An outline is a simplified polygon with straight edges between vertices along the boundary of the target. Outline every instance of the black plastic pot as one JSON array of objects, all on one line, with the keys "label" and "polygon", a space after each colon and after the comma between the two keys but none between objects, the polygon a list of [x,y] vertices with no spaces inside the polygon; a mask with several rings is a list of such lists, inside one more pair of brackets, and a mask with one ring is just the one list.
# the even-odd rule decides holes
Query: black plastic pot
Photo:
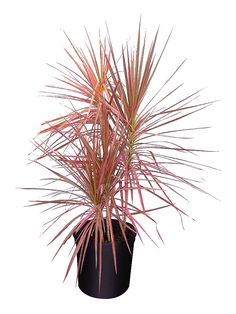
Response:
[{"label": "black plastic pot", "polygon": [[[86,253],[83,266],[82,271],[78,276],[78,284],[80,289],[86,294],[93,297],[107,299],[116,297],[121,295],[128,289],[130,281],[131,266],[132,262],[133,249],[136,233],[133,232],[127,229],[126,235],[131,252],[131,254],[128,249],[126,243],[122,237],[118,240],[116,240],[117,273],[115,271],[112,250],[112,246],[110,242],[104,242],[102,248],[102,263],[101,284],[99,290],[99,267],[95,268],[95,252],[94,241],[92,238],[89,242]],[[114,233],[119,232],[120,228],[118,221],[113,219],[112,222]],[[78,240],[78,235],[74,233],[74,238]],[[127,223],[132,229],[134,228],[131,224]],[[79,259],[79,253],[77,257]]]}]

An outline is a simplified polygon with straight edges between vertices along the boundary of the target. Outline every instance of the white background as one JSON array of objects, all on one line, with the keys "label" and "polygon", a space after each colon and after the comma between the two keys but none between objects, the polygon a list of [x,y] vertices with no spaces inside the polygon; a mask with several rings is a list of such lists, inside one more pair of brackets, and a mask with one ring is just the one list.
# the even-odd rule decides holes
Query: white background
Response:
[{"label": "white background", "polygon": [[[236,27],[234,1],[153,1],[149,0],[89,1],[43,1],[9,1],[1,1],[0,10],[0,77],[1,81],[0,88],[0,142],[1,192],[0,229],[1,253],[0,261],[1,313],[100,313],[141,313],[145,312],[162,314],[171,313],[224,313],[231,314],[236,313],[235,296],[236,284],[236,273],[235,242],[236,238],[235,217],[235,69],[235,33]],[[142,14],[144,29],[152,34],[160,23],[164,38],[174,25],[172,40],[162,70],[184,57],[188,57],[183,76],[187,84],[196,88],[205,87],[204,95],[208,99],[222,99],[215,107],[196,117],[214,127],[209,132],[205,132],[200,141],[201,147],[218,149],[219,153],[205,157],[209,163],[221,169],[219,172],[210,172],[206,176],[205,188],[222,200],[219,202],[190,190],[188,194],[190,202],[184,207],[195,218],[197,222],[187,221],[184,232],[177,219],[166,216],[160,217],[160,228],[166,243],[158,249],[146,240],[144,245],[136,240],[133,264],[131,286],[125,295],[112,300],[99,300],[87,297],[74,287],[74,272],[63,285],[62,281],[67,261],[67,254],[62,255],[51,264],[54,248],[46,247],[48,237],[39,238],[43,221],[38,208],[23,208],[30,197],[29,193],[16,189],[17,186],[26,186],[37,183],[40,176],[40,170],[26,166],[28,155],[32,148],[30,141],[38,131],[41,123],[52,116],[57,116],[60,111],[60,105],[38,97],[38,91],[51,80],[49,68],[44,64],[64,60],[63,47],[66,42],[61,30],[66,30],[79,45],[83,45],[84,35],[83,26],[87,26],[92,38],[100,26],[104,30],[104,21],[108,22],[113,40],[118,46],[135,34],[140,14]]]}]

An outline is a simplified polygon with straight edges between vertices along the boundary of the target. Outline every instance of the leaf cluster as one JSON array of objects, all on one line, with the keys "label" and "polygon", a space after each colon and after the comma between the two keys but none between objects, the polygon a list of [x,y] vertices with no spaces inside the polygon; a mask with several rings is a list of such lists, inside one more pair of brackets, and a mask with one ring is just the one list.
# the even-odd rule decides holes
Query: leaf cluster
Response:
[{"label": "leaf cluster", "polygon": [[[179,141],[191,138],[181,135],[207,127],[183,128],[175,127],[179,122],[214,103],[212,102],[199,102],[200,90],[173,101],[173,97],[182,86],[181,84],[160,96],[183,65],[185,60],[177,67],[151,98],[147,99],[150,84],[157,70],[170,38],[170,33],[159,54],[155,55],[159,32],[158,29],[151,43],[147,45],[146,37],[142,35],[140,22],[135,47],[131,48],[128,43],[122,47],[119,57],[115,53],[108,29],[106,38],[103,40],[99,37],[97,53],[87,32],[88,42],[86,52],[76,46],[65,33],[71,48],[64,50],[72,66],[64,65],[60,63],[53,67],[58,73],[55,85],[47,85],[48,90],[43,92],[45,96],[60,99],[69,104],[67,114],[44,123],[41,131],[34,141],[35,149],[39,154],[33,161],[48,170],[53,177],[47,179],[46,187],[37,189],[49,192],[47,199],[32,201],[32,205],[44,205],[58,213],[47,224],[47,230],[60,220],[74,212],[73,216],[55,236],[50,243],[66,233],[57,253],[74,234],[79,234],[66,272],[67,276],[79,251],[78,272],[82,269],[83,262],[89,239],[93,236],[96,253],[96,260],[101,272],[102,264],[98,259],[101,254],[102,244],[106,238],[111,242],[114,260],[114,266],[116,270],[116,241],[111,219],[118,219],[124,240],[129,248],[126,229],[131,227],[125,222],[131,222],[134,232],[142,239],[142,232],[155,242],[139,221],[137,216],[141,215],[156,224],[151,212],[167,207],[173,208],[181,217],[187,214],[172,200],[174,195],[184,198],[181,191],[181,186],[186,185],[205,193],[195,181],[171,170],[173,166],[183,166],[192,169],[202,170],[206,166],[189,160],[184,156],[206,151],[183,146]],[[156,208],[146,208],[145,198],[148,194],[156,200]],[[44,164],[47,159],[54,163],[52,167]],[[63,188],[54,187],[59,183],[63,183]],[[135,204],[135,199],[139,201],[139,206]]]}]

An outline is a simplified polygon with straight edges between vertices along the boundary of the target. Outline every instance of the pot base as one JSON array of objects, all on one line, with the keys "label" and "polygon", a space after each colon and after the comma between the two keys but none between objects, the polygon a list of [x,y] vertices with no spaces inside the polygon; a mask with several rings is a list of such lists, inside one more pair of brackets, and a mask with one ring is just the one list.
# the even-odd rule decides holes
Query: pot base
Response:
[{"label": "pot base", "polygon": [[[126,292],[129,287],[132,259],[133,248],[136,234],[132,232],[132,235],[127,234],[127,238],[131,252],[130,253],[124,240],[123,239],[116,241],[117,273],[115,271],[111,243],[103,243],[102,250],[102,261],[101,284],[99,290],[99,267],[95,268],[95,254],[94,241],[90,240],[87,249],[82,270],[78,277],[78,283],[80,290],[91,297],[107,299],[117,297]],[[119,222],[116,220],[112,220],[114,232],[119,226]],[[131,227],[134,227],[130,224]]]}]

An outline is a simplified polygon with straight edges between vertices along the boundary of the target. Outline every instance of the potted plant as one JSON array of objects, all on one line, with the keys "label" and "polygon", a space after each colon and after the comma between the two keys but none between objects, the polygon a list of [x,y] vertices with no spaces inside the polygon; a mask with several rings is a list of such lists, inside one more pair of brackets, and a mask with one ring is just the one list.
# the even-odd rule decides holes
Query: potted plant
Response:
[{"label": "potted plant", "polygon": [[[151,215],[154,211],[167,207],[173,208],[180,216],[187,215],[172,199],[174,195],[183,197],[178,184],[186,185],[205,193],[195,182],[172,170],[172,165],[177,165],[197,169],[205,167],[182,156],[189,153],[206,151],[197,149],[187,148],[178,143],[187,137],[180,134],[205,127],[183,129],[175,126],[179,121],[205,108],[214,102],[198,102],[199,91],[191,93],[183,98],[172,99],[181,85],[167,91],[161,96],[166,87],[184,63],[184,61],[175,69],[152,97],[147,99],[149,87],[167,46],[171,33],[167,39],[158,57],[155,52],[159,28],[147,50],[146,38],[141,36],[141,24],[140,22],[135,49],[128,46],[122,47],[119,59],[115,53],[109,33],[103,42],[99,36],[98,55],[88,35],[87,53],[75,46],[67,35],[71,48],[65,51],[72,65],[57,64],[55,68],[59,74],[56,85],[48,85],[49,90],[44,92],[46,96],[61,99],[69,105],[67,114],[43,123],[43,128],[34,141],[35,149],[39,154],[32,161],[51,172],[51,177],[46,179],[47,186],[38,189],[49,193],[47,199],[34,200],[31,205],[45,205],[57,213],[48,223],[47,230],[63,219],[66,223],[53,238],[50,243],[65,234],[55,256],[67,241],[74,237],[74,246],[65,277],[67,277],[73,263],[77,260],[77,276],[80,289],[88,295],[99,298],[110,298],[118,296],[125,292],[129,286],[133,247],[136,235],[142,240],[142,234],[146,234],[155,244],[154,240],[143,226],[138,217],[143,216],[156,225],[155,219]],[[157,200],[152,209],[146,207],[144,199],[148,194]],[[158,236],[162,238],[157,228]]]}]

